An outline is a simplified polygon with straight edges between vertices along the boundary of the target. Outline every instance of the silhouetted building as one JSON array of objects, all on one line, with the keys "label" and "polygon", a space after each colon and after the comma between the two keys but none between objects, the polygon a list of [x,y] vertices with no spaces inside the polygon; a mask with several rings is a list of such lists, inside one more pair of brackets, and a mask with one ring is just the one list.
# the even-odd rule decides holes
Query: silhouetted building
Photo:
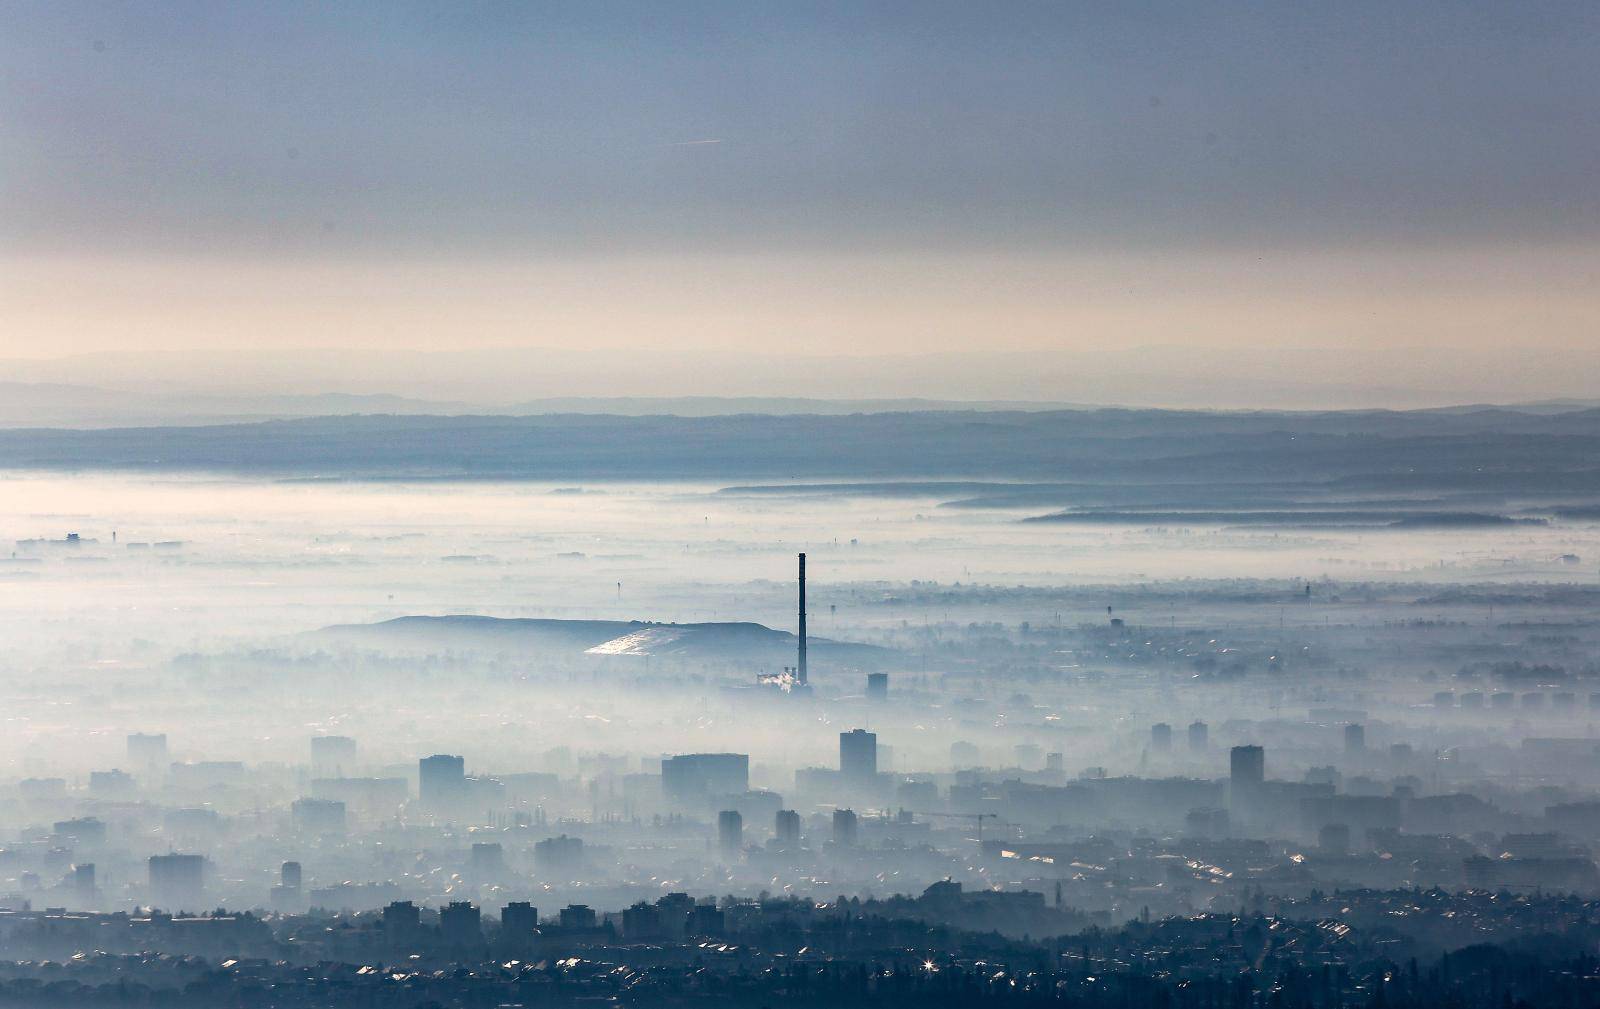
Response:
[{"label": "silhouetted building", "polygon": [[535,866],[540,873],[547,876],[574,872],[582,868],[584,847],[582,839],[563,835],[557,837],[549,838],[537,842],[534,847]]},{"label": "silhouetted building", "polygon": [[313,772],[317,777],[342,777],[355,769],[357,756],[357,745],[355,739],[345,736],[312,736],[310,747]]},{"label": "silhouetted building", "polygon": [[677,755],[664,760],[662,764],[662,792],[669,800],[684,802],[711,796],[741,794],[749,790],[749,759],[747,754],[721,753]]},{"label": "silhouetted building", "polygon": [[126,747],[127,757],[131,766],[149,771],[157,770],[167,765],[169,761],[167,736],[163,734],[134,733],[126,736]]},{"label": "silhouetted building", "polygon": [[439,917],[441,940],[448,946],[455,948],[471,947],[482,943],[483,938],[480,909],[469,902],[456,901],[449,903],[440,910]]},{"label": "silhouetted building", "polygon": [[346,806],[341,801],[311,798],[303,798],[294,801],[291,806],[292,818],[296,829],[304,833],[316,835],[327,834],[343,834],[346,829]]},{"label": "silhouetted building", "polygon": [[530,902],[510,902],[503,908],[501,916],[501,940],[507,942],[514,942],[530,939],[537,933],[538,927],[537,909]]},{"label": "silhouetted building", "polygon": [[463,757],[443,754],[426,757],[419,761],[419,795],[423,808],[431,812],[448,814],[461,811],[466,797],[466,789]]},{"label": "silhouetted building", "polygon": [[1351,840],[1351,828],[1345,823],[1327,823],[1320,828],[1318,834],[1319,849],[1325,854],[1342,856],[1349,853]]},{"label": "silhouetted building", "polygon": [[1344,749],[1347,754],[1356,754],[1364,752],[1366,746],[1364,725],[1356,723],[1344,726]]},{"label": "silhouetted building", "polygon": [[280,885],[287,889],[294,890],[301,889],[303,880],[302,865],[297,861],[284,861],[280,868]]},{"label": "silhouetted building", "polygon": [[470,866],[473,873],[481,877],[493,877],[503,874],[506,869],[502,844],[495,842],[474,842],[470,850]]},{"label": "silhouetted building", "polygon": [[592,929],[596,927],[597,921],[597,916],[595,911],[587,905],[577,904],[572,904],[561,909],[558,913],[559,926],[564,929],[577,930]]},{"label": "silhouetted building", "polygon": [[858,832],[858,817],[851,809],[836,809],[832,816],[833,838],[836,845],[849,847],[856,844]]},{"label": "silhouetted building", "polygon": [[725,856],[735,854],[741,850],[743,843],[742,816],[736,810],[724,810],[718,814],[718,838],[719,848]]},{"label": "silhouetted building", "polygon": [[106,826],[104,822],[94,817],[85,817],[55,822],[52,829],[57,836],[78,846],[93,847],[103,844],[106,839]]},{"label": "silhouetted building", "polygon": [[172,909],[201,909],[204,890],[204,856],[188,854],[151,855],[147,862],[149,886],[152,899],[157,906]]},{"label": "silhouetted building", "polygon": [[391,945],[402,946],[416,942],[420,935],[420,909],[411,901],[395,901],[385,907],[382,914],[382,920],[386,939]]},{"label": "silhouetted building", "polygon": [[79,903],[85,905],[93,905],[97,899],[96,871],[94,863],[77,863],[72,868],[71,883],[74,894]]},{"label": "silhouetted building", "polygon": [[1188,746],[1191,751],[1203,751],[1209,749],[1209,731],[1207,723],[1198,720],[1191,723],[1188,727]]},{"label": "silhouetted building", "polygon": [[660,911],[656,906],[642,901],[624,909],[622,916],[622,927],[625,938],[631,942],[644,941],[661,938],[664,930]]},{"label": "silhouetted building", "polygon": [[1258,745],[1233,746],[1230,753],[1230,786],[1235,797],[1255,796],[1259,794],[1264,783],[1264,750]]},{"label": "silhouetted building", "polygon": [[869,782],[877,776],[877,735],[860,728],[841,733],[839,737],[839,762],[841,777],[848,783],[860,785]]},{"label": "silhouetted building", "polygon": [[790,850],[797,849],[800,844],[801,823],[798,813],[793,810],[779,810],[775,817],[775,838],[779,847]]},{"label": "silhouetted building", "polygon": [[1170,751],[1172,744],[1172,729],[1169,723],[1156,723],[1150,727],[1151,749],[1160,752]]},{"label": "silhouetted building", "polygon": [[713,904],[697,904],[690,910],[686,924],[686,934],[695,937],[714,937],[725,933],[725,913]]},{"label": "silhouetted building", "polygon": [[866,685],[866,697],[868,701],[877,702],[887,701],[889,690],[889,673],[876,672],[867,674]]},{"label": "silhouetted building", "polygon": [[118,769],[105,771],[91,771],[89,779],[89,792],[92,797],[104,799],[123,799],[130,798],[136,793],[136,785],[132,776]]}]

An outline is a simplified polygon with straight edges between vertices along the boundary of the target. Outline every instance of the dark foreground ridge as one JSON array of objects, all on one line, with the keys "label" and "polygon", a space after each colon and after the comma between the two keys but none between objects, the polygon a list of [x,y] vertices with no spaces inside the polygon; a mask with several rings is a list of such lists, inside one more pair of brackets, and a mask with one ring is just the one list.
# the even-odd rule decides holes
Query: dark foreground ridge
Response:
[{"label": "dark foreground ridge", "polygon": [[[1278,906],[1097,927],[1069,909],[1048,907],[1040,893],[964,892],[945,882],[916,897],[818,902],[797,898],[718,900],[676,893],[602,916],[579,904],[544,916],[528,904],[512,905],[497,919],[462,901],[436,913],[402,901],[379,913],[295,915],[0,912],[13,961],[0,963],[0,1006],[460,1007],[618,1005],[636,1006],[1061,1005],[1088,1007],[1346,1009],[1452,1006],[1462,1009],[1593,1005],[1600,994],[1600,962],[1592,953],[1600,933],[1600,906],[1572,898],[1429,890],[1355,891],[1273,902]],[[1020,916],[1049,931],[1008,937],[990,925]]]}]

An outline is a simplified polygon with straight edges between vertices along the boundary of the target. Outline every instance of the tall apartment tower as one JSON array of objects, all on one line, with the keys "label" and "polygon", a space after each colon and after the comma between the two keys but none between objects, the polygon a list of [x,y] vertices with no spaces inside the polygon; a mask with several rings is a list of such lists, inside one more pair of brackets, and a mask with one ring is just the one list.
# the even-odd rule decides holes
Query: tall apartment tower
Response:
[{"label": "tall apartment tower", "polygon": [[419,794],[423,808],[436,812],[450,812],[458,809],[465,797],[466,787],[464,772],[464,759],[460,756],[437,754],[419,760]]},{"label": "tall apartment tower", "polygon": [[1230,753],[1230,784],[1236,793],[1248,792],[1253,793],[1259,791],[1264,782],[1264,751],[1262,747],[1253,745],[1234,746]]},{"label": "tall apartment tower", "polygon": [[839,737],[839,760],[841,776],[848,782],[858,784],[870,781],[877,776],[877,735],[860,728],[841,733]]},{"label": "tall apartment tower", "polygon": [[728,855],[738,854],[743,844],[743,827],[741,814],[735,810],[725,810],[718,814],[718,831],[719,847],[723,854]]},{"label": "tall apartment tower", "polygon": [[798,849],[800,842],[801,824],[799,814],[793,810],[778,810],[775,819],[775,835],[777,843],[781,848],[789,850]]}]

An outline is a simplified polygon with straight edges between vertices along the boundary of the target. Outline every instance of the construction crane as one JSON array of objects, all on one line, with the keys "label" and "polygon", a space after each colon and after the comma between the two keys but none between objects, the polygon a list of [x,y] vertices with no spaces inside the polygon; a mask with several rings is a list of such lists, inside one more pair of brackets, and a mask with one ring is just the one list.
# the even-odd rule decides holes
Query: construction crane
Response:
[{"label": "construction crane", "polygon": [[976,825],[977,839],[981,846],[983,838],[983,820],[988,819],[996,820],[997,824],[1005,821],[1000,821],[997,813],[956,813],[925,811],[910,811],[915,815],[920,815],[932,817],[963,819],[974,821]]}]

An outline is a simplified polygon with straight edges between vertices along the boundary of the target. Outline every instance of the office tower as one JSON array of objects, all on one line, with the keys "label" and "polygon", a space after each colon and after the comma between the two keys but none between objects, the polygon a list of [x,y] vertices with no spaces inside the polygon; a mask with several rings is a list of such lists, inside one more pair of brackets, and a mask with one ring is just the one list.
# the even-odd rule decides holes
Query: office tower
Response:
[{"label": "office tower", "polygon": [[1347,754],[1356,754],[1365,751],[1365,737],[1364,726],[1360,724],[1347,724],[1344,729],[1343,735],[1344,741],[1344,749]]},{"label": "office tower", "polygon": [[204,859],[201,855],[183,854],[150,855],[147,863],[149,888],[153,902],[160,907],[173,910],[199,910],[202,906],[204,887]]},{"label": "office tower", "polygon": [[735,854],[742,849],[743,841],[742,817],[737,810],[724,810],[718,814],[718,831],[719,847],[723,854],[728,855]]},{"label": "office tower", "polygon": [[877,735],[859,728],[839,734],[839,765],[842,778],[848,783],[859,784],[870,782],[877,775]]},{"label": "office tower", "polygon": [[1170,751],[1172,743],[1172,726],[1167,723],[1157,723],[1151,726],[1151,746],[1154,751]]},{"label": "office tower", "polygon": [[840,846],[852,846],[856,843],[858,830],[858,817],[851,809],[839,809],[834,811],[832,823],[833,827],[833,841]]},{"label": "office tower", "polygon": [[297,861],[284,861],[280,869],[280,884],[285,890],[299,891],[302,887],[303,876],[301,864]]},{"label": "office tower", "polygon": [[888,700],[889,682],[889,673],[876,672],[867,674],[866,687],[866,697],[868,701],[877,702],[883,702]]},{"label": "office tower", "polygon": [[801,824],[799,814],[793,810],[778,810],[775,819],[775,838],[779,847],[790,850],[798,849],[800,841]]},{"label": "office tower", "polygon": [[530,902],[509,902],[503,909],[501,916],[501,941],[513,941],[529,939],[537,933],[538,923],[537,910]]},{"label": "office tower", "polygon": [[313,773],[318,777],[343,777],[353,772],[356,766],[357,748],[355,739],[345,736],[330,735],[312,737],[310,745]]},{"label": "office tower", "polygon": [[749,757],[745,754],[723,753],[677,755],[662,762],[662,792],[671,802],[690,802],[707,797],[740,794],[749,790]]},{"label": "office tower", "polygon": [[1064,772],[1064,754],[1059,752],[1051,752],[1046,755],[1046,770],[1053,773],[1059,773]]},{"label": "office tower", "polygon": [[1209,732],[1207,723],[1197,720],[1188,725],[1188,745],[1191,751],[1203,751],[1209,748]]},{"label": "office tower", "polygon": [[463,757],[439,754],[419,760],[419,794],[423,808],[435,813],[447,813],[458,811],[462,806],[466,791]]}]

